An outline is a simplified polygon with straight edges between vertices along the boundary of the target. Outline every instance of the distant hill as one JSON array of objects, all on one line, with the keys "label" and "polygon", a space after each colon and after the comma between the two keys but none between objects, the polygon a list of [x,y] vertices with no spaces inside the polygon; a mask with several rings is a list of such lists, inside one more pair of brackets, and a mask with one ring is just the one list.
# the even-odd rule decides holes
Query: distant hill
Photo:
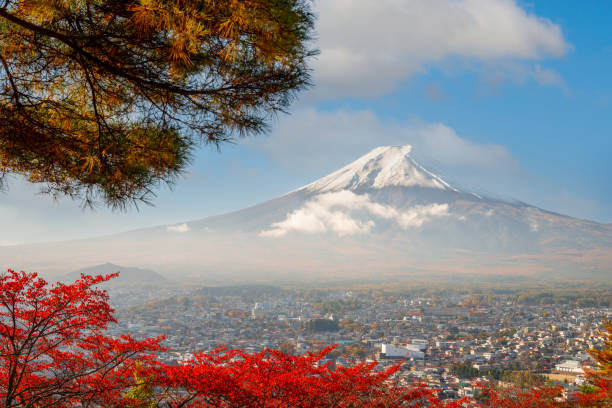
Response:
[{"label": "distant hill", "polygon": [[119,276],[111,281],[111,283],[119,284],[132,283],[159,283],[167,280],[162,275],[152,270],[133,267],[120,266],[110,263],[98,265],[84,268],[74,271],[64,276],[61,280],[70,282],[80,278],[81,274],[94,275],[105,275],[120,272]]}]

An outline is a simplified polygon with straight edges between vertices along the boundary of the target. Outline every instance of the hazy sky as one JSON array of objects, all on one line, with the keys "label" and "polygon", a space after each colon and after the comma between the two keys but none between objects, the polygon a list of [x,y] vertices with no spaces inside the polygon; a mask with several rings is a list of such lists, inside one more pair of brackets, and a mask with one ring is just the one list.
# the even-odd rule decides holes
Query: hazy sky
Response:
[{"label": "hazy sky", "polygon": [[607,223],[612,222],[612,25],[612,3],[606,0],[582,2],[571,0],[316,0],[319,17],[317,46],[322,52],[313,65],[316,86],[293,105],[291,115],[278,117],[270,134],[223,147],[220,153],[206,146],[199,151],[188,174],[171,191],[161,188],[154,206],[117,214],[103,209],[81,211],[79,204],[64,199],[57,202],[37,194],[38,188],[16,180],[10,181],[8,193],[0,194],[0,245],[87,237],[118,232],[134,228],[191,220],[238,209],[278,196],[329,173],[379,145],[413,144],[416,157],[451,183],[468,190],[524,201],[557,212]]}]

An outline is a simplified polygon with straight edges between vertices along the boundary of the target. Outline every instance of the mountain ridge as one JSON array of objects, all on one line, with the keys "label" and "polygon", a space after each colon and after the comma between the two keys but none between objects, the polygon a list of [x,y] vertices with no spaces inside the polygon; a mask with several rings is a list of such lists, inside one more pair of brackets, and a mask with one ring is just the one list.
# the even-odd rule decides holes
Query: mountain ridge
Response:
[{"label": "mountain ridge", "polygon": [[[70,259],[72,269],[112,259],[119,263],[144,266],[180,275],[187,273],[222,279],[267,279],[290,276],[312,279],[317,276],[327,279],[378,274],[398,276],[433,273],[546,275],[588,273],[607,278],[612,276],[612,226],[565,216],[523,203],[490,198],[456,188],[414,160],[411,146],[384,146],[375,149],[336,171],[284,195],[244,209],[185,222],[139,229],[99,238],[16,248],[31,265],[48,269],[68,268],[66,259]],[[9,252],[0,247],[0,260],[11,258]]]},{"label": "mountain ridge", "polygon": [[62,277],[65,281],[73,281],[80,278],[81,274],[92,275],[92,276],[113,274],[119,271],[119,276],[109,282],[115,284],[136,283],[142,284],[145,283],[157,283],[165,281],[167,279],[160,274],[152,270],[135,267],[129,267],[117,265],[109,262],[105,263],[86,267],[70,272]]}]

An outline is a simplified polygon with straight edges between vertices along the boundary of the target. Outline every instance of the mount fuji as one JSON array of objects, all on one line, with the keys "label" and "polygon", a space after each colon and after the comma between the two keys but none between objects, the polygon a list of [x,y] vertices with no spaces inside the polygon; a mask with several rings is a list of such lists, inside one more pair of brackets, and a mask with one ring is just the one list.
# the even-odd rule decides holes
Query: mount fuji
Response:
[{"label": "mount fuji", "polygon": [[248,280],[306,280],[364,278],[373,279],[452,274],[557,277],[612,279],[612,226],[568,217],[519,202],[512,202],[481,196],[452,185],[417,162],[412,156],[412,147],[407,145],[379,147],[339,170],[283,196],[240,211],[183,223],[149,228],[93,239],[0,248],[0,266],[59,273],[106,262],[152,268],[171,276],[196,276],[215,281]]}]

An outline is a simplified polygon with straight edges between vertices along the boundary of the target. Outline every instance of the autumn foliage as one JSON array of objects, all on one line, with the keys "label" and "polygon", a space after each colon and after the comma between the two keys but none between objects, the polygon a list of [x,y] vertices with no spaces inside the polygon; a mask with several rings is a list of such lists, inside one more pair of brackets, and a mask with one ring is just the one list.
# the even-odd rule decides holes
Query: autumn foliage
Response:
[{"label": "autumn foliage", "polygon": [[106,293],[93,287],[109,279],[114,275],[94,277],[85,276],[71,285],[58,284],[51,287],[36,275],[10,271],[0,276],[0,400],[3,407],[60,407],[87,406],[94,400],[99,407],[119,398],[122,391],[131,385],[136,362],[153,363],[153,352],[160,350],[159,339],[135,340],[126,335],[116,339],[104,334],[106,327],[115,322]]},{"label": "autumn foliage", "polygon": [[512,387],[500,390],[485,390],[485,394],[487,398],[487,402],[482,404],[483,408],[566,408],[577,406],[572,402],[568,401],[563,398],[563,391],[561,387],[552,386],[550,387],[537,387],[529,389],[521,389],[518,387]]},{"label": "autumn foliage", "polygon": [[35,274],[10,271],[0,276],[0,398],[4,407],[221,407],[358,407],[441,406],[433,391],[421,386],[403,388],[394,383],[392,377],[400,366],[384,371],[376,371],[376,364],[361,364],[353,367],[332,369],[321,361],[332,348],[301,356],[290,356],[274,349],[252,354],[237,350],[217,350],[196,355],[192,361],[180,366],[165,365],[155,358],[155,353],[162,350],[159,339],[136,340],[128,336],[114,338],[104,333],[110,324],[115,322],[106,293],[94,286],[115,276],[83,277],[72,284],[56,284],[51,286]]},{"label": "autumn foliage", "polygon": [[110,206],[122,206],[133,200],[145,200],[157,184],[174,180],[189,161],[191,150],[200,142],[217,144],[235,137],[264,130],[271,115],[285,110],[297,92],[309,85],[308,59],[315,53],[309,46],[314,22],[309,0],[54,0],[8,0],[0,2],[0,176],[10,173],[24,175],[32,182],[43,183],[47,191],[81,198],[88,204],[101,201]]},{"label": "autumn foliage", "polygon": [[579,394],[577,398],[581,405],[589,407],[608,407],[612,406],[612,321],[606,321],[604,325],[605,346],[601,349],[591,349],[589,352],[596,362],[598,366],[596,369],[587,371],[587,377],[591,386],[588,392]]},{"label": "autumn foliage", "polygon": [[162,381],[170,390],[182,390],[178,394],[173,393],[163,402],[169,402],[169,406],[181,406],[182,401],[188,401],[195,407],[294,407],[304,408],[327,407],[374,407],[427,406],[443,406],[433,391],[419,386],[406,388],[395,385],[391,376],[399,369],[398,365],[386,371],[375,371],[376,363],[362,364],[347,368],[343,367],[333,370],[326,364],[319,364],[321,359],[333,348],[329,347],[317,353],[300,356],[291,356],[275,350],[267,350],[259,353],[249,354],[239,350],[219,351],[209,354],[201,354],[185,366],[165,368]]},{"label": "autumn foliage", "polygon": [[300,356],[288,355],[274,349],[252,354],[239,350],[218,349],[211,352],[197,354],[192,360],[181,365],[165,365],[155,355],[164,349],[161,344],[163,338],[137,340],[125,335],[115,338],[106,334],[106,329],[115,322],[107,293],[95,286],[116,276],[83,276],[74,283],[50,285],[35,274],[10,271],[0,276],[0,407],[89,407],[176,408],[180,407],[209,408],[259,407],[263,408],[368,407],[500,407],[505,408],[601,407],[610,405],[609,352],[593,352],[602,367],[589,375],[595,387],[592,392],[564,398],[561,388],[545,387],[527,390],[509,389],[495,391],[483,385],[485,401],[479,403],[471,400],[439,401],[437,391],[418,384],[403,387],[394,376],[401,368],[399,364],[387,370],[379,370],[376,362],[345,367],[332,368],[323,361],[334,347]]}]

